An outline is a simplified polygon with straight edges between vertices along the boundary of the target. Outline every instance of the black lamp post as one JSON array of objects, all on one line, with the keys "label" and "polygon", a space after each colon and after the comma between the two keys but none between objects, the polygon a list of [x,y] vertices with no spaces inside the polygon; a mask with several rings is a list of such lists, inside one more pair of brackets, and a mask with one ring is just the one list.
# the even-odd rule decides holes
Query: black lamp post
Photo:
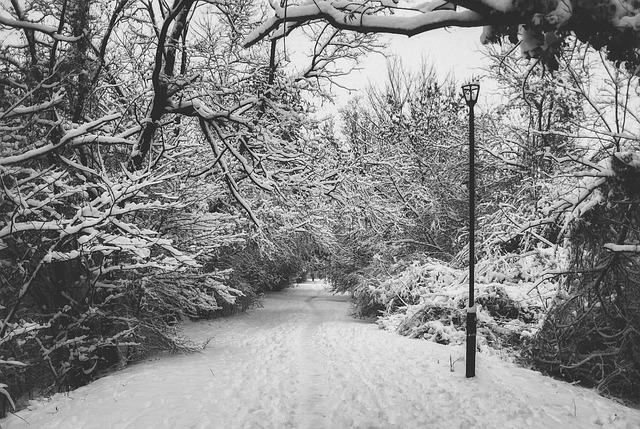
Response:
[{"label": "black lamp post", "polygon": [[470,378],[475,376],[476,341],[476,329],[477,325],[475,299],[474,295],[475,281],[475,169],[475,152],[474,129],[474,107],[477,101],[479,92],[479,84],[474,83],[462,86],[463,93],[466,103],[469,107],[469,269],[469,293],[466,322],[466,377]]}]

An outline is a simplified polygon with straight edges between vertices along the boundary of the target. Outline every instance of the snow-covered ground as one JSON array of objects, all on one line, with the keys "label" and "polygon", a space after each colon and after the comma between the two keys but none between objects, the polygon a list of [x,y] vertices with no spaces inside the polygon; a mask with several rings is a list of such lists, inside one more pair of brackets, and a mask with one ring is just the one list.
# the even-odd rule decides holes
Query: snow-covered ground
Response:
[{"label": "snow-covered ground", "polygon": [[[199,340],[213,337],[208,347],[200,354],[165,356],[129,367],[68,394],[59,394],[47,400],[33,401],[29,408],[0,421],[2,429],[27,428],[124,428],[425,428],[640,428],[640,412],[599,396],[593,391],[554,380],[483,354],[478,354],[477,377],[468,380],[464,375],[463,348],[410,339],[380,330],[376,326],[350,317],[348,297],[325,292],[323,283],[316,282],[268,295],[263,308],[225,319],[185,324],[184,334]],[[450,360],[456,361],[451,372]]]}]

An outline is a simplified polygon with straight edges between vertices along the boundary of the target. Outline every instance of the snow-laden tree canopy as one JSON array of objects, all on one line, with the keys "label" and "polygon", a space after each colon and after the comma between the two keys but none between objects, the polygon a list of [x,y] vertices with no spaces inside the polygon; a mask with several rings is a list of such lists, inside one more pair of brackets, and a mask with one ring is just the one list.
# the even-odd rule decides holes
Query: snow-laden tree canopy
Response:
[{"label": "snow-laden tree canopy", "polygon": [[640,1],[634,0],[454,0],[449,2],[441,0],[426,1],[412,0],[282,0],[270,2],[274,15],[262,22],[245,40],[245,45],[250,46],[266,37],[281,37],[297,26],[309,21],[323,20],[338,28],[367,33],[371,32],[403,34],[409,36],[444,27],[485,27],[480,40],[484,43],[495,43],[506,37],[513,43],[520,43],[521,52],[527,57],[540,59],[551,69],[556,69],[558,49],[567,35],[573,33],[582,41],[590,43],[595,49],[605,51],[611,60],[635,72],[640,68]]}]

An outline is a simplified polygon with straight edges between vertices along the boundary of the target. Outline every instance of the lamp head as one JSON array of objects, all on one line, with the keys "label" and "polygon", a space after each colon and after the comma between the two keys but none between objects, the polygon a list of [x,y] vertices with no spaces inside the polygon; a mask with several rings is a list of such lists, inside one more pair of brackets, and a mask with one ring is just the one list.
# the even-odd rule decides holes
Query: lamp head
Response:
[{"label": "lamp head", "polygon": [[467,106],[471,107],[476,104],[478,98],[480,85],[476,83],[468,84],[462,86],[463,93]]}]

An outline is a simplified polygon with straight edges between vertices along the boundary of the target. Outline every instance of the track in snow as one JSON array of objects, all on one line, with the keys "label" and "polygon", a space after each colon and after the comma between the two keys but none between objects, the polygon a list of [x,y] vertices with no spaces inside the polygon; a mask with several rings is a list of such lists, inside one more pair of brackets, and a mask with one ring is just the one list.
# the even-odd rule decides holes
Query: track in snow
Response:
[{"label": "track in snow", "polygon": [[326,293],[323,283],[316,282],[268,295],[263,308],[229,318],[185,324],[184,333],[195,340],[213,339],[201,354],[163,357],[132,366],[70,393],[39,402],[18,415],[0,421],[1,428],[116,428],[120,429],[173,428],[523,428],[588,428],[593,427],[640,428],[640,411],[627,408],[597,395],[592,391],[562,383],[482,354],[478,356],[477,378],[464,378],[464,362],[459,361],[450,372],[450,360],[463,356],[463,348],[446,346],[405,338],[350,317],[348,296]]}]

